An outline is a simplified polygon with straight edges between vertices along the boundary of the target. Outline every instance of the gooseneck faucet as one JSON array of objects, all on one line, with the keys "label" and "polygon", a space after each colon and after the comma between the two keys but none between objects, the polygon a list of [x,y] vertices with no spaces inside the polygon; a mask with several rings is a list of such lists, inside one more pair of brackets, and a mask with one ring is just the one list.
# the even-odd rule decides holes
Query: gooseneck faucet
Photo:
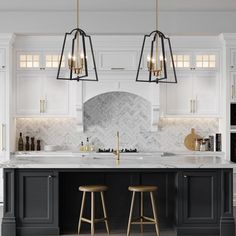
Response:
[{"label": "gooseneck faucet", "polygon": [[116,162],[119,163],[120,159],[120,135],[118,130],[116,135],[117,141],[117,148],[114,153],[116,158]]}]

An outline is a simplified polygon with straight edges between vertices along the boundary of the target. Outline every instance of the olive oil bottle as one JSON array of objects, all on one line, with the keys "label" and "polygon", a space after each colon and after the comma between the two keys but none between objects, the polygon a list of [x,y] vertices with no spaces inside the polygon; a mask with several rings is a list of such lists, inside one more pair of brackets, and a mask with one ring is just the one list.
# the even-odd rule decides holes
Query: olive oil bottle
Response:
[{"label": "olive oil bottle", "polygon": [[23,151],[24,149],[24,143],[22,135],[22,133],[20,133],[20,136],[18,142],[18,151]]}]

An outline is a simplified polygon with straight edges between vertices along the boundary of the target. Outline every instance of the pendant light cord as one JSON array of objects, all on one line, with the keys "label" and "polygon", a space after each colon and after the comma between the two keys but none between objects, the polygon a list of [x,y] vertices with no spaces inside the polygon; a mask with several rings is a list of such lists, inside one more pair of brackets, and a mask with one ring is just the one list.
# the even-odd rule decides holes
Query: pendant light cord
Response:
[{"label": "pendant light cord", "polygon": [[[158,32],[159,24],[158,12],[159,8],[159,2],[160,1],[156,0],[156,29]],[[157,54],[159,54],[158,49],[158,35],[156,35],[156,70],[158,67],[158,59],[159,55]]]},{"label": "pendant light cord", "polygon": [[77,0],[77,28],[79,28],[79,0]]},{"label": "pendant light cord", "polygon": [[156,30],[158,30],[159,24],[158,12],[159,8],[159,2],[160,1],[156,0]]}]

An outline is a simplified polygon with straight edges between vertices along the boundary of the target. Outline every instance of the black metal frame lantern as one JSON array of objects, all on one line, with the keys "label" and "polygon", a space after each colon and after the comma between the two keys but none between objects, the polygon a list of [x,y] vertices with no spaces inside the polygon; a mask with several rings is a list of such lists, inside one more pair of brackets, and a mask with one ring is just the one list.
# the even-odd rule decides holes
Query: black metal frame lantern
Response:
[{"label": "black metal frame lantern", "polygon": [[[144,36],[143,44],[142,46],[138,69],[137,71],[136,82],[162,83],[177,83],[177,79],[175,67],[170,38],[165,36],[163,33],[158,30],[159,22],[158,14],[159,6],[159,0],[156,0],[156,30],[147,35]],[[144,60],[144,51],[150,52],[150,56],[147,57],[147,67],[148,71],[147,78],[148,79],[139,79],[141,67]],[[169,70],[167,71],[167,63],[169,64],[173,73],[173,80],[168,80],[167,72],[169,74]],[[145,49],[147,43],[151,43],[148,46],[148,50]],[[170,60],[167,59],[170,58]],[[142,77],[143,78],[143,74]]]},{"label": "black metal frame lantern", "polygon": [[[96,65],[91,36],[87,35],[84,31],[78,28],[74,29],[69,33],[66,33],[64,39],[59,65],[57,77],[58,80],[67,80],[88,81],[98,81],[98,77]],[[66,45],[68,40],[71,40],[71,50],[70,55],[68,59],[69,75],[68,77],[64,76],[60,76],[61,72],[64,75],[62,67],[62,62],[64,58],[65,52],[65,47]],[[86,38],[88,41],[90,50],[91,50],[93,66],[95,74],[95,78],[87,78],[88,76],[88,71],[87,52],[86,48],[87,48],[86,42]],[[80,39],[81,36],[81,51],[83,55],[84,56],[80,56],[78,51],[77,53],[76,51],[76,47]],[[70,36],[72,36],[72,39],[70,39]]]},{"label": "black metal frame lantern", "polygon": [[[79,0],[77,0],[77,28],[73,29],[70,33],[66,33],[64,39],[62,50],[60,58],[58,71],[57,76],[57,80],[66,80],[87,81],[98,81],[98,77],[95,59],[92,42],[91,37],[84,32],[84,31],[79,28]],[[92,62],[94,72],[94,76],[90,76],[88,73],[88,52],[92,53],[91,54],[90,59]],[[62,64],[67,57],[65,54],[65,50],[67,50],[70,49],[70,53],[68,57],[66,68],[68,70],[69,68],[69,73],[66,73],[64,69],[62,69]]]},{"label": "black metal frame lantern", "polygon": [[[172,50],[170,39],[170,38],[166,37],[163,33],[157,30],[152,32],[148,35],[145,35],[144,37],[139,64],[137,72],[136,81],[139,82],[145,82],[164,83],[177,83],[177,77],[175,67]],[[144,50],[147,39],[147,38],[151,38],[151,44],[150,57],[148,60],[147,65],[149,74],[148,79],[149,80],[139,79],[139,76],[142,65],[144,54]],[[167,78],[167,51],[170,53],[169,54],[170,61],[173,72],[174,77],[174,81],[168,81]],[[160,45],[158,53],[160,55],[159,63],[158,62],[158,56],[156,52],[155,51],[155,44],[157,44],[156,49],[156,51],[158,47],[158,41]],[[153,60],[154,56],[155,52],[156,54],[155,63]],[[167,50],[166,49],[166,45],[169,49]]]}]

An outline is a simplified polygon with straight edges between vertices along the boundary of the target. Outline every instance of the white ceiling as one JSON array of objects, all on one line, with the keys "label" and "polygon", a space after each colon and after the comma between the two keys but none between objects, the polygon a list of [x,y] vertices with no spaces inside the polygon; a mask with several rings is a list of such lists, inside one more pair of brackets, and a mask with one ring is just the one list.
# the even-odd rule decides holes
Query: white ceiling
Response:
[{"label": "white ceiling", "polygon": [[[160,7],[162,11],[236,11],[236,0],[160,0]],[[76,6],[76,0],[0,0],[0,10],[5,11],[54,11],[75,10]],[[150,11],[155,9],[155,0],[80,0],[81,10],[90,11]]]}]

